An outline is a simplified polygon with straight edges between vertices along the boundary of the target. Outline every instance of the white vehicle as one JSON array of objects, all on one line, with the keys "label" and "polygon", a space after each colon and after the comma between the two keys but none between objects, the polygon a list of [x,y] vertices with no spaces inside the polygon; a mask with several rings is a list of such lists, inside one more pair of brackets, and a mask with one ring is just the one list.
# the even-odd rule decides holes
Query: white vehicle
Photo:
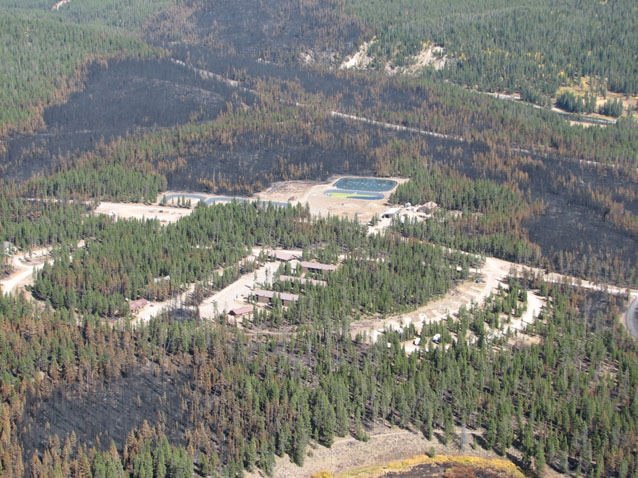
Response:
[{"label": "white vehicle", "polygon": [[413,344],[417,346],[420,345],[421,339],[418,337],[414,339]]},{"label": "white vehicle", "polygon": [[438,344],[440,342],[441,338],[441,334],[438,333],[433,336],[432,341],[433,343]]}]

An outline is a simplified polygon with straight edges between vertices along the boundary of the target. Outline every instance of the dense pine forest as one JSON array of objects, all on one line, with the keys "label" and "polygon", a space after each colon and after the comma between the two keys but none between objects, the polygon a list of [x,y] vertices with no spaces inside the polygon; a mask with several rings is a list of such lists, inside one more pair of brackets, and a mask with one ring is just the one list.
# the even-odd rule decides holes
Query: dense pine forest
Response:
[{"label": "dense pine forest", "polygon": [[638,94],[636,46],[638,36],[637,5],[630,0],[607,2],[577,0],[561,2],[551,0],[535,1],[519,0],[513,1],[489,0],[477,2],[458,0],[447,2],[402,0],[394,2],[367,0],[346,0],[345,9],[363,20],[376,36],[369,52],[380,69],[389,61],[397,65],[408,64],[425,46],[433,44],[444,47],[449,60],[438,76],[480,90],[524,93],[530,100],[554,95],[559,86],[587,77],[603,78],[606,89],[631,95]]},{"label": "dense pine forest", "polygon": [[[0,281],[37,250],[48,254],[26,287],[0,294],[0,477],[150,478],[237,477],[251,471],[276,477],[278,456],[301,466],[317,446],[330,447],[337,438],[350,436],[365,443],[375,426],[396,426],[455,449],[469,434],[474,446],[511,459],[530,476],[638,478],[638,346],[619,322],[628,304],[627,295],[545,282],[531,273],[509,278],[480,304],[473,302],[417,331],[413,326],[355,335],[357,325],[410,313],[468,284],[479,287],[476,269],[496,258],[618,287],[638,286],[638,129],[634,114],[638,69],[637,5],[631,0],[450,1],[304,0],[126,0],[108,1],[0,0]],[[259,201],[195,206],[190,214],[170,224],[150,219],[124,219],[94,213],[102,201],[167,204],[158,200],[169,190],[250,196],[284,180],[318,181],[345,174],[404,178],[383,206],[437,203],[423,219],[394,218],[382,234],[371,234],[367,224],[333,215],[315,216],[305,204],[282,207]],[[197,307],[207,297],[263,266],[269,249],[294,249],[337,270],[302,274],[301,267],[283,263],[272,277],[273,302],[268,307],[253,305],[253,315],[237,328],[221,310],[205,320]],[[547,109],[553,101],[574,115],[596,113],[619,119],[602,125],[573,123]],[[173,306],[149,320],[136,320],[132,301],[173,301]],[[523,335],[510,327],[529,310],[532,295],[545,305]],[[340,65],[367,43],[366,67],[347,69]],[[422,51],[430,50],[443,68],[413,66]],[[505,101],[484,92],[515,93],[524,101]],[[298,300],[284,306],[282,293],[298,294]]]},{"label": "dense pine forest", "polygon": [[[407,357],[396,335],[373,347],[344,336],[340,323],[329,320],[312,325],[287,339],[271,338],[265,343],[255,343],[241,333],[224,326],[196,321],[177,322],[165,317],[150,322],[147,326],[122,329],[88,318],[80,325],[68,322],[57,313],[39,312],[21,298],[2,298],[2,464],[4,476],[20,476],[27,470],[40,476],[121,476],[123,470],[132,476],[191,476],[194,469],[205,476],[221,468],[223,476],[236,476],[243,468],[272,470],[274,455],[287,454],[301,465],[310,438],[328,447],[335,437],[349,433],[365,438],[365,425],[382,420],[405,427],[413,427],[429,437],[440,431],[444,441],[455,440],[454,424],[481,431],[486,446],[502,452],[515,445],[522,453],[524,466],[541,471],[547,464],[558,471],[572,470],[594,476],[634,476],[636,471],[634,444],[638,384],[635,379],[636,346],[611,320],[617,305],[613,298],[588,297],[539,284],[552,301],[533,331],[542,339],[541,344],[510,349],[493,348],[483,339],[478,347],[467,344],[464,337],[472,330],[481,332],[490,319],[490,309],[468,310],[459,320],[439,328],[452,344],[446,352],[443,348]],[[80,437],[66,418],[77,406],[92,406],[106,386],[114,392],[113,401],[138,393],[146,401],[161,392],[167,379],[180,385],[163,395],[165,416],[156,426],[145,421],[155,406],[121,410],[137,426],[125,436],[112,425],[84,427]],[[159,392],[133,388],[128,376],[139,384],[156,381]],[[29,456],[19,443],[42,448],[43,455]],[[101,441],[118,437],[123,448]],[[56,415],[45,397],[55,396]],[[169,437],[184,445],[171,447]],[[45,429],[59,433],[47,439]],[[43,424],[45,415],[56,421]]]}]

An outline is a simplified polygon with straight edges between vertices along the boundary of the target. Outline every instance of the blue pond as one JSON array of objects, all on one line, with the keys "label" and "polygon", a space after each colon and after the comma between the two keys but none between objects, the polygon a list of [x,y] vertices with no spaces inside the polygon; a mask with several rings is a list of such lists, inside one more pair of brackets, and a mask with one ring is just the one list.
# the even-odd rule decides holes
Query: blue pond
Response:
[{"label": "blue pond", "polygon": [[391,191],[397,184],[397,182],[393,180],[373,178],[357,177],[346,177],[338,180],[334,185],[335,188],[354,191],[379,192]]}]

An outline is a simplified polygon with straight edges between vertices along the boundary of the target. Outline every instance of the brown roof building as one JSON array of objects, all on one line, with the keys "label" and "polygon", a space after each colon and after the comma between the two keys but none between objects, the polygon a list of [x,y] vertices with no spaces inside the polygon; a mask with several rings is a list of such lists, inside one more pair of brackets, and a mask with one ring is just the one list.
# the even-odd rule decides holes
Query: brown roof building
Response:
[{"label": "brown roof building", "polygon": [[316,262],[302,261],[301,264],[302,270],[305,272],[311,271],[332,272],[336,270],[337,266],[329,264],[324,264]]},{"label": "brown roof building", "polygon": [[294,281],[298,282],[302,284],[306,284],[308,283],[319,286],[326,286],[327,282],[322,280],[318,280],[307,278],[293,276],[281,275],[279,277],[279,281]]},{"label": "brown roof building", "polygon": [[130,311],[133,313],[137,312],[139,310],[148,304],[147,300],[142,298],[131,302],[129,304]]},{"label": "brown roof building", "polygon": [[272,255],[275,259],[283,262],[287,262],[298,258],[297,254],[281,251],[277,251]]},{"label": "brown roof building", "polygon": [[233,309],[229,312],[231,316],[240,317],[252,314],[253,310],[253,306],[245,306],[234,309]]},{"label": "brown roof building", "polygon": [[284,306],[288,305],[293,302],[295,302],[299,299],[299,295],[283,292],[279,292],[257,289],[252,293],[256,296],[259,303],[266,304],[271,303],[272,299],[276,296],[280,298]]}]

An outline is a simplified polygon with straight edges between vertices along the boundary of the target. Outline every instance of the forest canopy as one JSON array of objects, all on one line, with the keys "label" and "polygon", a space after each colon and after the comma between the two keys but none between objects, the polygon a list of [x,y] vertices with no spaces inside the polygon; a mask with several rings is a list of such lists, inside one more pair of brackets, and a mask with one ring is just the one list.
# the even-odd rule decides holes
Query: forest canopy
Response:
[{"label": "forest canopy", "polygon": [[444,2],[433,0],[401,0],[389,2],[382,0],[345,0],[345,7],[348,12],[361,18],[376,35],[369,52],[380,70],[388,60],[397,65],[409,64],[420,51],[432,44],[444,47],[448,60],[437,76],[484,91],[510,92],[534,91],[538,94],[553,96],[559,86],[590,76],[605,79],[608,90],[635,95],[638,90],[638,5],[632,0],[602,2],[597,0],[571,0],[560,2],[553,0],[483,0],[479,1],[455,0]]}]

